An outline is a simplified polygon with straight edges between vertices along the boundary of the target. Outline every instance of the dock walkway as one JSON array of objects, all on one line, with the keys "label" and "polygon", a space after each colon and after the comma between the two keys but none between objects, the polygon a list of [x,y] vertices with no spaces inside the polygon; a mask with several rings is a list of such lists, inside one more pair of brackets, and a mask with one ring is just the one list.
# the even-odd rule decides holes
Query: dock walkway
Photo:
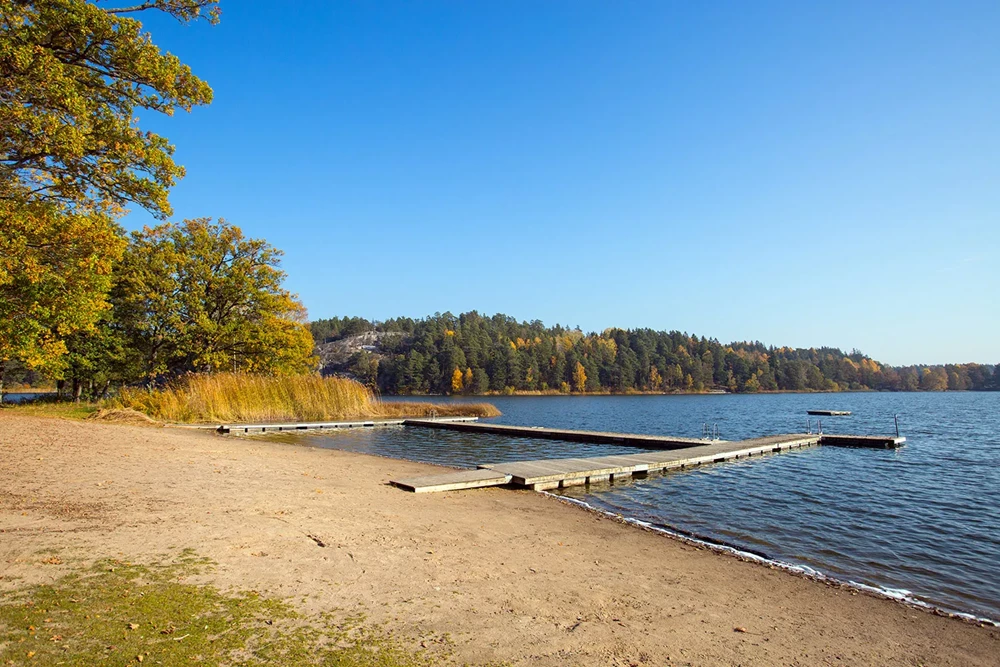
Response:
[{"label": "dock walkway", "polygon": [[683,437],[605,432],[537,427],[479,423],[449,422],[441,420],[421,420],[410,419],[405,422],[406,426],[423,427],[468,432],[495,434],[509,436],[605,444],[613,444],[638,447],[646,449],[680,449],[704,445],[706,441],[702,439]]},{"label": "dock walkway", "polygon": [[234,424],[202,425],[192,426],[192,428],[210,428],[222,434],[237,435],[245,435],[293,431],[339,429],[369,428],[381,426],[393,426],[408,425],[412,421],[416,421],[422,426],[429,427],[440,423],[475,422],[479,417],[437,417],[417,420],[401,419],[383,419],[352,421],[313,422],[258,424]]},{"label": "dock walkway", "polygon": [[[903,437],[808,434],[787,434],[736,441],[710,441],[679,438],[501,426],[461,424],[450,425],[417,421],[406,425],[535,437],[553,437],[557,433],[570,436],[558,439],[588,438],[580,441],[631,445],[651,450],[634,454],[579,458],[566,458],[483,464],[476,470],[466,470],[390,481],[396,487],[417,493],[448,491],[506,485],[540,491],[580,485],[604,483],[645,476],[650,473],[674,470],[817,445],[877,448],[896,448],[906,441]],[[679,447],[681,441],[697,443]]]}]

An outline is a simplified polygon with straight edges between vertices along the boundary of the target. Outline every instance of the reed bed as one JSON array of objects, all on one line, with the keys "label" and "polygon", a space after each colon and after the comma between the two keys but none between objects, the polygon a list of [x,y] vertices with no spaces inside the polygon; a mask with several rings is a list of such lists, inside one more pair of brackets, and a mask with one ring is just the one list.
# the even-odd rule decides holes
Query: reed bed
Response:
[{"label": "reed bed", "polygon": [[381,402],[378,407],[379,416],[387,418],[449,416],[486,417],[496,417],[502,414],[496,407],[488,403],[457,403],[441,404],[421,402],[394,402]]},{"label": "reed bed", "polygon": [[203,423],[250,423],[296,421],[325,421],[405,417],[452,416],[497,416],[501,413],[490,404],[475,404],[383,403],[365,386],[351,379],[316,375],[274,376],[228,373],[187,375],[160,389],[126,388],[108,402],[108,407],[134,409],[162,422]]},{"label": "reed bed", "polygon": [[228,373],[188,375],[159,390],[123,389],[114,400],[121,407],[135,409],[161,421],[176,422],[224,422],[321,421],[370,417],[375,403],[375,395],[360,383],[344,378],[324,378],[317,375],[289,376],[271,376]]}]

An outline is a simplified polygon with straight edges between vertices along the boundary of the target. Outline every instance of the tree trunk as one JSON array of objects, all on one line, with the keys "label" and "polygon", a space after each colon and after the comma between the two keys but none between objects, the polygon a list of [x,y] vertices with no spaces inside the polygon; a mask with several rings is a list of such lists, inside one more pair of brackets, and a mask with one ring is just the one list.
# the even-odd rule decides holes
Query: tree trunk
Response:
[{"label": "tree trunk", "polygon": [[72,398],[74,402],[79,403],[80,401],[83,386],[79,379],[74,377],[72,381]]}]

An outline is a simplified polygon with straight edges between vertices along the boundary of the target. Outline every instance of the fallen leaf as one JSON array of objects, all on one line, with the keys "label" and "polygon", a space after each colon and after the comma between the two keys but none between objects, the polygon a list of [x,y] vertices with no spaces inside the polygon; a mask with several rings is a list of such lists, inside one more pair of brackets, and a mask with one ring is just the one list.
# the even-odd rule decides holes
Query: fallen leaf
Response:
[{"label": "fallen leaf", "polygon": [[128,627],[130,630],[134,630],[139,628],[139,624],[135,623],[130,623],[129,622]]},{"label": "fallen leaf", "polygon": [[742,633],[746,633],[748,632],[746,628],[742,627],[735,627],[733,632]]}]

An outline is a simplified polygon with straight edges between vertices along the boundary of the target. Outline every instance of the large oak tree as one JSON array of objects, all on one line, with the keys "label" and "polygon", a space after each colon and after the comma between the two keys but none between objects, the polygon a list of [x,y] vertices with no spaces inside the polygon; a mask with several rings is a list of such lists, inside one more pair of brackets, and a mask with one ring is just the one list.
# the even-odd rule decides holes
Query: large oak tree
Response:
[{"label": "large oak tree", "polygon": [[165,12],[180,21],[218,20],[217,0],[151,0],[128,6],[79,0],[0,0],[0,363],[14,358],[38,367],[58,368],[65,352],[64,339],[74,332],[89,329],[105,309],[111,267],[126,245],[116,219],[133,203],[164,219],[170,214],[167,191],[185,172],[173,159],[174,149],[165,138],[140,128],[136,114],[143,109],[168,114],[210,103],[213,91],[176,57],[158,48],[137,18],[144,12]]}]

